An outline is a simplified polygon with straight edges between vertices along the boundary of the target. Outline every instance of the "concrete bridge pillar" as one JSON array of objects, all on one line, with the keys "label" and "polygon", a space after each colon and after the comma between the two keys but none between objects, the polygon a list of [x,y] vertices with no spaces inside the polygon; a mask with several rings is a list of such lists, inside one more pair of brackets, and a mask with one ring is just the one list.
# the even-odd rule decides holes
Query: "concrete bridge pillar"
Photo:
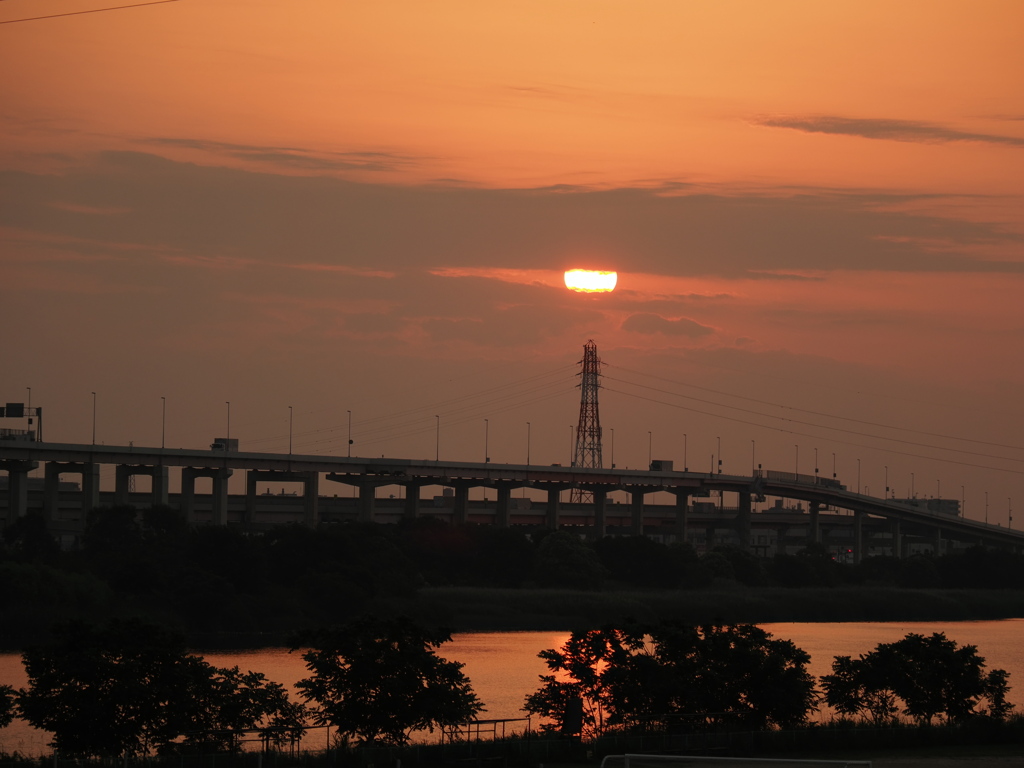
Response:
[{"label": "concrete bridge pillar", "polygon": [[901,524],[899,520],[893,520],[891,529],[892,543],[892,556],[898,558],[902,558],[902,543]]},{"label": "concrete bridge pillar", "polygon": [[861,511],[854,511],[853,532],[853,557],[855,565],[861,563],[865,555],[864,523],[865,513]]},{"label": "concrete bridge pillar", "polygon": [[154,506],[168,506],[169,502],[169,468],[163,465],[152,467],[151,478],[152,478],[151,503]]},{"label": "concrete bridge pillar", "polygon": [[83,527],[85,520],[85,513],[100,506],[100,464],[89,463],[81,465],[82,499],[82,508],[83,514],[81,519]]},{"label": "concrete bridge pillar", "polygon": [[690,493],[688,490],[675,490],[673,492],[676,498],[676,536],[678,542],[683,543],[687,542],[688,532],[688,516]]},{"label": "concrete bridge pillar", "polygon": [[495,524],[498,528],[506,529],[510,527],[510,514],[512,486],[506,483],[496,483],[495,488],[497,494]]},{"label": "concrete bridge pillar", "polygon": [[934,556],[938,557],[942,555],[942,545],[943,539],[942,534],[943,532],[941,527],[936,526],[934,532],[934,540],[933,544],[934,548]]},{"label": "concrete bridge pillar", "polygon": [[607,533],[607,500],[608,492],[606,488],[596,488],[593,490],[594,518],[594,538],[599,539],[604,538]]},{"label": "concrete bridge pillar", "polygon": [[168,505],[168,468],[164,466],[117,465],[115,471],[115,493],[114,502],[116,506],[127,506],[131,503],[129,495],[130,482],[132,477],[138,475],[144,475],[151,478],[150,506]]},{"label": "concrete bridge pillar", "polygon": [[196,522],[195,513],[195,480],[197,476],[195,468],[186,467],[181,470],[181,479],[180,502],[181,512],[187,523],[191,525]]},{"label": "concrete bridge pillar", "polygon": [[415,520],[418,515],[421,493],[422,484],[417,482],[410,482],[405,484],[405,498],[403,508],[403,518],[407,521]]},{"label": "concrete bridge pillar", "polygon": [[550,487],[547,489],[546,512],[546,526],[550,529],[557,530],[560,522],[560,496],[562,489],[561,487]]},{"label": "concrete bridge pillar", "polygon": [[0,462],[0,469],[8,471],[8,517],[7,524],[11,524],[19,518],[24,517],[28,511],[28,473],[38,467],[38,462],[30,461],[11,460]]},{"label": "concrete bridge pillar", "polygon": [[808,545],[817,544],[821,544],[820,511],[820,504],[817,502],[809,502],[809,522]]},{"label": "concrete bridge pillar", "polygon": [[43,515],[48,525],[56,522],[59,518],[59,496],[60,474],[60,465],[55,462],[49,462],[45,464],[44,475],[44,492]]},{"label": "concrete bridge pillar", "polygon": [[232,469],[217,469],[213,471],[212,480],[212,511],[214,525],[226,526],[228,522],[228,480],[232,474]]},{"label": "concrete bridge pillar", "polygon": [[81,478],[79,497],[81,513],[80,518],[84,525],[85,513],[99,505],[99,466],[94,464],[47,462],[45,466],[44,493],[44,515],[48,522],[53,522],[59,519],[59,510],[60,478],[63,473],[79,474]]},{"label": "concrete bridge pillar", "polygon": [[99,506],[100,469],[99,464],[67,462],[47,462],[45,466],[44,493],[44,515],[48,522],[55,522],[59,517],[59,495],[60,475],[65,474],[78,474],[81,478],[79,526],[84,528],[86,513],[90,510]]},{"label": "concrete bridge pillar", "polygon": [[645,489],[630,490],[631,535],[636,536],[642,536],[644,532],[644,503]]},{"label": "concrete bridge pillar", "polygon": [[127,465],[117,465],[115,469],[115,487],[114,502],[115,506],[127,506],[129,503],[129,491],[130,481],[133,474],[134,467]]},{"label": "concrete bridge pillar", "polygon": [[460,524],[464,524],[468,522],[469,510],[469,496],[470,486],[462,483],[455,486],[455,490],[453,516],[453,522]]},{"label": "concrete bridge pillar", "polygon": [[707,523],[705,530],[705,551],[711,551],[715,546],[717,526],[715,522],[712,520]]},{"label": "concrete bridge pillar", "polygon": [[[319,473],[315,471],[302,472],[303,478],[303,490],[304,494],[303,501],[304,524],[312,528],[316,528],[319,524]],[[226,490],[225,492],[225,503],[226,501]]]},{"label": "concrete bridge pillar", "polygon": [[246,484],[245,507],[243,515],[243,526],[248,529],[252,527],[255,521],[256,514],[257,494],[257,485],[259,478],[259,470],[248,470],[246,473]]},{"label": "concrete bridge pillar", "polygon": [[227,525],[228,519],[228,480],[234,472],[230,469],[222,468],[209,468],[183,467],[181,474],[181,512],[189,524],[194,524],[196,520],[195,511],[195,480],[199,477],[208,477],[212,479],[211,507],[212,511],[212,523],[216,525]]},{"label": "concrete bridge pillar", "polygon": [[371,482],[363,482],[358,484],[358,518],[360,522],[368,523],[374,520],[376,489],[376,484]]},{"label": "concrete bridge pillar", "polygon": [[739,540],[739,545],[742,550],[748,551],[752,551],[751,536],[751,526],[752,504],[750,493],[740,492],[739,497],[738,510],[735,524],[736,530]]}]

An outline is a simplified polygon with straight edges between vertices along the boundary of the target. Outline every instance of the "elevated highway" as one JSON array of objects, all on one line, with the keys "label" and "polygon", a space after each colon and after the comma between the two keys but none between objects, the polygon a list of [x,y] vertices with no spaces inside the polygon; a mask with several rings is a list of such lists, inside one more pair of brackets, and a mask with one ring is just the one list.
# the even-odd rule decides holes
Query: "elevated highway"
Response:
[{"label": "elevated highway", "polygon": [[[266,503],[257,490],[260,483],[302,483],[302,522],[313,527],[321,523],[321,482],[340,483],[356,489],[358,520],[371,521],[378,517],[378,489],[389,486],[403,487],[402,514],[411,517],[424,513],[423,487],[450,487],[453,522],[470,521],[470,489],[489,488],[496,492],[492,523],[508,528],[519,513],[511,493],[525,487],[545,492],[542,524],[553,529],[561,524],[566,507],[560,500],[563,491],[582,488],[593,498],[587,513],[593,535],[602,537],[608,531],[609,493],[617,490],[628,494],[629,533],[642,534],[649,520],[643,497],[657,491],[675,495],[675,529],[684,540],[695,500],[714,492],[735,493],[739,502],[730,520],[740,542],[751,542],[752,502],[769,496],[807,502],[806,522],[810,541],[820,541],[820,514],[829,507],[851,512],[857,560],[863,553],[863,525],[890,525],[894,554],[900,554],[899,543],[905,528],[931,532],[937,542],[943,540],[1024,550],[1024,532],[939,513],[905,501],[882,499],[853,492],[832,479],[765,470],[748,476],[673,471],[668,469],[602,469],[550,466],[244,452],[225,450],[180,449],[0,441],[0,470],[8,473],[7,492],[0,519],[8,524],[29,511],[30,472],[43,466],[43,493],[38,508],[52,525],[57,525],[70,493],[60,481],[69,475],[80,480],[75,503],[83,513],[100,504],[100,467],[113,466],[115,474],[114,503],[128,503],[131,476],[144,475],[151,479],[150,505],[167,505],[170,499],[169,468],[180,468],[180,489],[176,495],[177,507],[188,520],[195,521],[198,507],[210,510],[209,523],[229,523],[228,479],[237,471],[246,473],[241,524],[255,525]],[[212,493],[196,494],[196,479],[210,478]]]}]

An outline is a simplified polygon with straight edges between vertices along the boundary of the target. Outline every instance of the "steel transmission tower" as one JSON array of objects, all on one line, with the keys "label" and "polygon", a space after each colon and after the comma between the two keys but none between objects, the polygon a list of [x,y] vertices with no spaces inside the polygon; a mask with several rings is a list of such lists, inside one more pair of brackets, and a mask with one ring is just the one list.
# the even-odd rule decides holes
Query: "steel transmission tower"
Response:
[{"label": "steel transmission tower", "polygon": [[[572,463],[572,467],[602,468],[602,431],[600,423],[598,400],[600,369],[601,362],[597,355],[597,349],[594,340],[589,340],[584,346],[584,356],[581,362],[581,380],[579,386],[581,390],[580,412],[576,432],[575,447]],[[592,493],[574,487],[570,495],[570,502],[585,503],[592,501]]]}]

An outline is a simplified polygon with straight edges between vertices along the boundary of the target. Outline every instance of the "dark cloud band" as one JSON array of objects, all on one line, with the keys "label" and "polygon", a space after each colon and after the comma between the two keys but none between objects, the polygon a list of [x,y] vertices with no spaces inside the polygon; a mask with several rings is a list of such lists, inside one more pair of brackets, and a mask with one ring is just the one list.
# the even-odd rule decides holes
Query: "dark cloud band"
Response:
[{"label": "dark cloud band", "polygon": [[1024,138],[992,134],[965,132],[937,124],[919,121],[871,118],[855,118],[836,116],[777,116],[759,118],[754,122],[765,127],[786,128],[803,132],[861,137],[869,139],[924,143],[976,142],[1015,147],[1024,147]]}]

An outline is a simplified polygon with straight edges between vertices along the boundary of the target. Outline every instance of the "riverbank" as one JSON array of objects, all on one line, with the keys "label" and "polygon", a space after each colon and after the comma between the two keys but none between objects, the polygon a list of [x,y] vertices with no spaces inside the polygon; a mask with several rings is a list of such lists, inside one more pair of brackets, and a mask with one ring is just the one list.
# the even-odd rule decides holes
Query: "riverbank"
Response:
[{"label": "riverbank", "polygon": [[[467,587],[423,587],[410,597],[380,599],[360,604],[356,611],[386,615],[404,614],[425,623],[444,626],[456,632],[519,631],[566,631],[634,619],[640,621],[676,620],[692,624],[721,623],[966,621],[1024,618],[1024,590],[950,590],[871,587],[799,588],[750,588],[731,582],[722,586],[696,590],[589,591],[562,589],[510,589]],[[0,634],[0,651],[20,651],[25,645],[46,641],[47,628],[55,622],[75,618],[103,621],[117,615],[140,615],[183,631],[191,647],[209,650],[284,647],[296,631],[307,628],[313,618],[290,612],[287,606],[268,604],[246,618],[248,625],[228,630],[204,631],[181,621],[179,616],[160,603],[109,605],[86,613],[49,610],[20,615],[17,620],[6,622]],[[318,623],[342,622],[352,617],[340,603],[335,611],[324,612]]]},{"label": "riverbank", "polygon": [[935,590],[859,587],[785,589],[781,588],[749,588],[738,585],[725,588],[700,590],[624,591],[589,592],[569,590],[446,588],[421,589],[417,609],[459,631],[568,630],[583,627],[593,627],[630,618],[645,621],[672,619],[692,623],[862,622],[901,621],[955,621],[988,620],[1024,617],[1024,590]]},{"label": "riverbank", "polygon": [[[384,601],[375,607],[380,613],[404,613],[423,622],[445,626],[456,632],[523,631],[569,631],[632,619],[652,622],[669,619],[694,624],[715,623],[856,622],[974,621],[1024,618],[1024,590],[930,590],[860,587],[786,589],[782,588],[749,588],[738,585],[706,590],[588,591],[557,589],[490,589],[471,587],[422,588],[412,599]],[[208,648],[277,647],[287,644],[289,632],[190,634],[192,647]]]}]

